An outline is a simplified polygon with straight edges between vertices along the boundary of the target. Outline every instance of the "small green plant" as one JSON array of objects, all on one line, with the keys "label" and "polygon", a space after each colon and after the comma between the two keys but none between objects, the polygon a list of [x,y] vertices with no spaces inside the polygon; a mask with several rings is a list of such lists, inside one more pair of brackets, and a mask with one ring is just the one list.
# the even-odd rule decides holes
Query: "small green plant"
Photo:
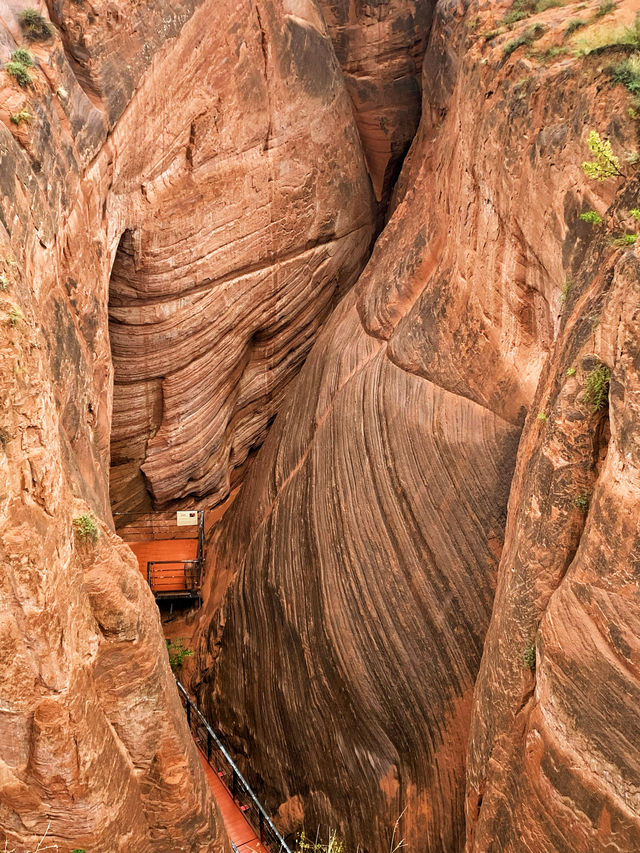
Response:
[{"label": "small green plant", "polygon": [[633,208],[629,210],[629,214],[633,219],[637,221],[640,220],[640,209],[638,208]]},{"label": "small green plant", "polygon": [[4,273],[0,273],[0,291],[5,292],[9,291],[9,281],[7,277]]},{"label": "small green plant", "polygon": [[585,393],[582,399],[583,402],[592,407],[593,411],[598,411],[604,408],[607,404],[611,373],[610,368],[601,362],[594,366],[587,376]]},{"label": "small green plant", "polygon": [[569,21],[565,33],[565,38],[570,37],[573,33],[587,25],[587,22],[581,19],[576,18]]},{"label": "small green plant", "polygon": [[31,83],[33,79],[28,67],[23,64],[23,63],[15,61],[11,61],[5,64],[5,69],[8,74],[15,79],[20,86],[24,88]]},{"label": "small green plant", "polygon": [[504,32],[504,28],[497,28],[492,30],[486,31],[481,34],[485,42],[491,41],[496,37]]},{"label": "small green plant", "polygon": [[590,501],[589,500],[589,495],[585,493],[581,493],[575,497],[574,501],[574,505],[579,509],[584,512],[588,511]]},{"label": "small green plant", "polygon": [[22,312],[15,306],[11,308],[8,317],[8,321],[10,326],[14,328],[18,326],[22,319]]},{"label": "small green plant", "polygon": [[539,420],[543,422],[547,422],[548,418],[547,414],[543,411],[542,411],[538,413],[537,418]]},{"label": "small green plant", "polygon": [[22,121],[28,124],[33,120],[33,115],[29,111],[26,105],[18,113],[14,113],[10,114],[10,119],[12,123],[19,126]]},{"label": "small green plant", "polygon": [[536,667],[536,650],[535,643],[530,643],[526,645],[522,655],[523,662],[525,667],[533,671]]},{"label": "small green plant", "polygon": [[595,210],[590,210],[580,214],[579,218],[583,221],[587,222],[594,225],[600,225],[604,222],[602,218]]},{"label": "small green plant", "polygon": [[31,41],[46,41],[52,36],[52,29],[51,25],[43,16],[40,12],[33,8],[26,8],[19,14],[19,22],[26,38]]},{"label": "small green plant", "polygon": [[73,524],[76,536],[81,541],[90,541],[95,543],[98,538],[99,532],[97,524],[92,514],[84,513],[73,519]]},{"label": "small green plant", "polygon": [[567,54],[568,50],[567,46],[556,45],[548,48],[543,51],[541,51],[537,54],[536,58],[543,62],[545,62]]},{"label": "small green plant", "polygon": [[543,35],[545,31],[545,27],[540,24],[535,24],[527,27],[520,36],[506,43],[503,49],[503,54],[505,58],[510,56],[513,52],[522,46],[531,44]]},{"label": "small green plant", "polygon": [[567,367],[566,374],[568,376],[574,376],[576,373],[576,368],[572,366],[568,368]]},{"label": "small green plant", "polygon": [[603,17],[611,13],[616,9],[617,5],[613,0],[601,0],[594,14],[595,18]]},{"label": "small green plant", "polygon": [[32,55],[28,49],[24,48],[19,48],[12,52],[11,57],[12,61],[23,63],[22,64],[27,67],[34,67],[35,63]]},{"label": "small green plant", "polygon": [[588,137],[587,143],[588,147],[594,158],[592,161],[587,161],[582,163],[583,170],[587,176],[593,179],[601,181],[614,177],[623,176],[621,171],[618,157],[614,153],[609,139],[602,139],[596,130],[591,130]]},{"label": "small green plant", "polygon": [[169,661],[172,671],[176,672],[182,664],[185,658],[193,654],[193,650],[185,646],[181,638],[174,641],[166,640],[167,649],[169,657]]},{"label": "small green plant", "polygon": [[73,853],[86,853],[86,852],[85,848],[75,848],[70,852]]},{"label": "small green plant", "polygon": [[640,53],[634,53],[621,62],[608,68],[607,72],[612,83],[625,86],[634,96],[640,97]]},{"label": "small green plant", "polygon": [[530,16],[535,10],[536,3],[535,0],[514,0],[512,7],[502,20],[502,23],[510,27],[514,24]]},{"label": "small green plant", "polygon": [[571,291],[573,285],[573,281],[571,279],[567,279],[564,284],[562,288],[561,295],[561,305],[563,308],[567,304]]},{"label": "small green plant", "polygon": [[614,246],[622,247],[635,245],[639,235],[636,233],[626,233],[614,239],[612,242]]}]

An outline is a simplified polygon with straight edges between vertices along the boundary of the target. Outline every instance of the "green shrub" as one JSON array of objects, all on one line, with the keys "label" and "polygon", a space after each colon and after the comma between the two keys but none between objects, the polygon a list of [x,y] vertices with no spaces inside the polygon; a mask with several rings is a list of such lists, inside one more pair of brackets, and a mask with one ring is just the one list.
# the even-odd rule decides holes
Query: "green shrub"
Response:
[{"label": "green shrub", "polygon": [[635,220],[640,220],[640,209],[638,208],[633,208],[629,210],[629,215]]},{"label": "green shrub", "polygon": [[544,34],[545,28],[540,24],[535,24],[526,28],[520,36],[506,43],[503,49],[503,53],[505,57],[510,56],[515,50],[524,45],[530,45]]},{"label": "green shrub", "polygon": [[565,33],[565,37],[570,37],[573,33],[587,25],[587,22],[581,19],[572,19],[568,24]]},{"label": "green shrub", "polygon": [[18,308],[14,306],[11,309],[8,316],[8,321],[11,327],[17,327],[22,319],[22,314]]},{"label": "green shrub", "polygon": [[82,541],[90,541],[96,543],[99,533],[98,527],[94,518],[91,514],[83,513],[73,519],[73,524],[77,538]]},{"label": "green shrub", "polygon": [[585,393],[582,399],[583,402],[592,407],[593,411],[598,411],[604,408],[607,404],[611,373],[610,368],[600,361],[591,371],[587,376]]},{"label": "green shrub", "polygon": [[590,501],[589,500],[589,495],[585,493],[580,493],[574,500],[574,505],[579,509],[584,512],[588,511]]},{"label": "green shrub", "polygon": [[594,161],[587,161],[582,163],[583,170],[588,177],[597,180],[602,181],[612,177],[622,176],[618,157],[614,155],[610,141],[607,139],[602,139],[596,130],[591,130],[589,134],[587,143],[590,151],[594,157]]},{"label": "green shrub", "polygon": [[584,221],[594,225],[599,225],[603,223],[603,219],[597,212],[593,210],[589,210],[580,214],[579,218]]},{"label": "green shrub", "polygon": [[28,49],[22,48],[17,48],[11,55],[11,60],[22,64],[27,67],[34,67],[35,63],[32,55]]},{"label": "green shrub", "polygon": [[535,10],[536,4],[535,0],[515,0],[511,8],[502,20],[503,24],[510,26],[530,16]]},{"label": "green shrub", "polygon": [[537,419],[541,421],[546,422],[548,421],[548,417],[546,413],[542,411],[538,413],[537,418]]},{"label": "green shrub", "polygon": [[182,664],[185,658],[193,654],[193,650],[184,646],[182,639],[178,639],[174,641],[166,640],[167,649],[169,657],[169,661],[172,671],[176,672]]},{"label": "green shrub", "polygon": [[6,274],[2,273],[0,276],[0,291],[5,292],[9,291],[9,281]]},{"label": "green shrub", "polygon": [[568,368],[567,367],[566,374],[568,376],[574,376],[576,373],[576,368],[572,366]]},{"label": "green shrub", "polygon": [[536,667],[536,650],[535,643],[530,643],[524,649],[522,657],[524,666],[533,671]]},{"label": "green shrub", "polygon": [[613,0],[601,0],[599,5],[595,12],[594,16],[596,18],[605,16],[611,13],[616,9],[617,5]]},{"label": "green shrub", "polygon": [[10,114],[10,119],[13,124],[18,125],[23,121],[26,123],[30,123],[34,118],[25,105],[18,113],[14,113]]},{"label": "green shrub", "polygon": [[564,284],[562,288],[561,295],[561,305],[564,307],[568,301],[571,291],[573,284],[572,279],[567,279]]},{"label": "green shrub", "polygon": [[5,64],[5,69],[7,73],[17,81],[20,86],[25,87],[31,83],[33,78],[27,66],[20,62],[12,60]]},{"label": "green shrub", "polygon": [[622,62],[608,68],[607,72],[611,81],[614,85],[618,84],[623,85],[636,97],[640,96],[640,53],[635,53]]},{"label": "green shrub", "polygon": [[52,36],[52,28],[50,23],[34,8],[26,8],[19,14],[19,21],[26,38],[31,41],[46,41]]}]

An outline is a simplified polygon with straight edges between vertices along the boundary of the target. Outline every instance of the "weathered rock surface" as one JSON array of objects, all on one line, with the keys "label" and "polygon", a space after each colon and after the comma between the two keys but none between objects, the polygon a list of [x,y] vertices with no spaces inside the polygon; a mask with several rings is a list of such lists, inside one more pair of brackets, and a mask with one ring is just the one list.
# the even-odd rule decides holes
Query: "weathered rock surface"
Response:
[{"label": "weathered rock surface", "polygon": [[[555,7],[536,18],[545,27],[530,56],[504,54],[504,45],[531,21],[492,41],[470,35],[471,24],[455,3],[442,3],[438,9],[423,69],[423,117],[393,202],[394,212],[354,293],[346,297],[315,345],[233,506],[213,538],[219,570],[236,574],[222,603],[212,598],[204,612],[194,683],[260,787],[284,828],[337,826],[352,845],[385,852],[395,819],[406,808],[399,830],[413,850],[460,851],[465,845],[464,791],[471,700],[490,614],[496,567],[503,544],[505,504],[521,425],[562,325],[562,290],[567,280],[577,275],[594,232],[577,215],[592,206],[603,212],[613,199],[615,184],[589,182],[581,168],[591,127],[609,136],[620,153],[636,144],[624,91],[603,85],[601,59],[542,54],[563,38],[569,12]],[[581,776],[568,762],[552,776],[558,752],[547,751],[548,776],[535,779],[517,758],[504,766],[492,745],[496,730],[524,750],[521,727],[511,726],[512,690],[499,697],[502,676],[515,668],[520,689],[522,639],[532,626],[520,613],[509,623],[497,616],[494,653],[486,660],[476,707],[479,746],[470,770],[470,790],[492,791],[474,840],[475,814],[468,810],[470,851],[556,849],[541,789],[551,784],[550,802],[565,810],[567,832],[587,795],[566,800]],[[570,674],[590,671],[581,649],[560,652],[560,643],[573,630],[575,604],[559,599],[547,632],[566,671],[561,699],[546,679],[545,715],[577,698]],[[608,760],[626,780],[624,789],[602,772],[599,792],[624,800],[631,816],[638,753],[620,735],[608,749]],[[633,822],[623,825],[619,802],[611,829],[590,798],[590,809],[599,816],[602,845],[635,839]],[[631,610],[611,591],[606,619],[617,628],[614,608],[623,614],[617,646],[633,650]],[[634,712],[623,691],[637,689],[633,674],[618,672],[613,732]],[[539,731],[527,759],[536,773],[548,722],[536,716]],[[580,517],[574,507],[567,532],[549,535],[549,547],[573,536]],[[617,304],[630,318],[616,324],[623,339],[636,315],[633,306]],[[631,259],[621,266],[620,294],[632,287]],[[597,441],[581,447],[590,462],[580,470],[587,486]],[[590,688],[579,696],[586,721],[594,695]],[[604,700],[597,748],[605,749]],[[528,821],[545,848],[523,835]],[[606,280],[605,260],[595,262],[594,275]],[[609,651],[601,682],[615,672]],[[476,26],[496,24],[491,8]],[[524,501],[536,524],[541,508]],[[585,432],[597,428],[582,412]],[[638,524],[631,511],[621,526]],[[526,798],[536,784],[539,798]],[[581,365],[573,391],[587,368]]]},{"label": "weathered rock surface", "polygon": [[[117,509],[131,509],[132,497],[141,501],[146,493],[139,479],[139,467],[157,504],[194,494],[215,502],[227,496],[252,448],[260,444],[284,394],[336,300],[355,280],[368,254],[372,230],[372,209],[369,182],[352,113],[333,50],[317,8],[311,2],[292,15],[277,3],[255,6],[233,3],[212,9],[196,43],[185,40],[181,54],[151,69],[136,100],[150,99],[145,123],[120,122],[115,145],[128,153],[126,169],[115,173],[112,191],[134,197],[111,277],[110,332],[115,368],[114,415],[112,445],[112,498]],[[167,135],[162,154],[139,180],[150,146]],[[172,108],[176,113],[170,134],[163,127]],[[188,102],[188,113],[176,106]]]},{"label": "weathered rock surface", "polygon": [[319,0],[350,95],[376,197],[386,203],[405,155],[418,126],[421,104],[421,68],[431,23],[434,0],[401,0],[362,2],[354,0]]},{"label": "weathered rock surface", "polygon": [[[315,4],[290,10],[279,3],[228,3],[56,4],[52,12],[61,32],[30,46],[34,57],[33,84],[23,89],[4,71],[0,71],[0,347],[0,526],[2,577],[0,645],[5,663],[0,702],[0,827],[10,846],[31,849],[50,823],[48,836],[64,850],[220,851],[226,845],[173,684],[156,609],[131,553],[108,529],[113,363],[115,359],[114,454],[140,462],[152,437],[147,481],[160,499],[199,490],[223,494],[231,473],[262,438],[284,392],[338,294],[354,280],[369,249],[373,218],[368,175],[338,63]],[[22,39],[15,8],[3,10],[0,59],[5,62]],[[96,546],[74,538],[72,519],[83,512],[94,512],[101,531]],[[115,469],[115,498],[137,503],[136,475]],[[11,120],[23,109],[31,120]]]}]

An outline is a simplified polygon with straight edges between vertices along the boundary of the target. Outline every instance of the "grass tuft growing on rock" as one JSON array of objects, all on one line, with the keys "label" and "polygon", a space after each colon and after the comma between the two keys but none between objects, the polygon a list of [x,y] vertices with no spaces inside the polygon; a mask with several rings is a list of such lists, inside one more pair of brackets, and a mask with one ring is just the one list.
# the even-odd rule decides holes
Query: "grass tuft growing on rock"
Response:
[{"label": "grass tuft growing on rock", "polygon": [[522,656],[523,662],[525,667],[533,671],[536,667],[536,650],[535,643],[529,643],[525,648]]},{"label": "grass tuft growing on rock", "polygon": [[595,18],[603,17],[614,12],[618,5],[612,0],[601,0],[594,14]]},{"label": "grass tuft growing on rock", "polygon": [[5,64],[5,69],[8,74],[15,79],[20,86],[24,88],[31,83],[33,79],[28,67],[18,61],[12,60]]},{"label": "grass tuft growing on rock", "polygon": [[47,41],[52,35],[53,30],[51,25],[38,10],[28,7],[21,12],[19,16],[19,22],[26,38],[30,41]]},{"label": "grass tuft growing on rock", "polygon": [[90,513],[83,513],[73,519],[73,524],[76,536],[81,541],[90,541],[94,543],[97,541],[99,533],[98,527],[94,518]]},{"label": "grass tuft growing on rock", "polygon": [[526,45],[530,45],[544,34],[545,28],[540,24],[535,24],[526,28],[520,36],[507,42],[503,49],[503,55],[507,58],[516,50],[522,46]]},{"label": "grass tuft growing on rock", "polygon": [[602,26],[592,30],[588,35],[576,40],[575,47],[578,55],[587,55],[593,52],[620,46],[632,46],[640,48],[640,13],[638,13],[634,22],[631,26],[618,25]]},{"label": "grass tuft growing on rock", "polygon": [[635,97],[640,97],[640,53],[634,53],[630,57],[619,63],[608,68],[607,72],[612,83],[625,86]]},{"label": "grass tuft growing on rock", "polygon": [[581,493],[575,497],[574,501],[574,505],[583,512],[587,511],[590,503],[589,499],[589,495],[585,493]]},{"label": "grass tuft growing on rock", "polygon": [[28,124],[33,120],[33,115],[29,111],[26,105],[17,113],[10,114],[10,119],[12,123],[19,126],[22,121]]},{"label": "grass tuft growing on rock", "polygon": [[594,412],[599,411],[605,407],[608,401],[611,372],[608,366],[601,362],[595,365],[587,376],[585,394],[581,400],[592,408]]}]

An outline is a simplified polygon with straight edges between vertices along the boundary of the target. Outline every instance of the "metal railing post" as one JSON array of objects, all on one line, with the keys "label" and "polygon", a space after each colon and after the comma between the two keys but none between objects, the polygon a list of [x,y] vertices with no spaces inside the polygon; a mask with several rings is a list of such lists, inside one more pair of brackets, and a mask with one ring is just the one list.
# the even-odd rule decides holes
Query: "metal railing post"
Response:
[{"label": "metal railing post", "polygon": [[237,799],[237,773],[234,767],[233,771],[232,782],[232,797],[234,801]]},{"label": "metal railing post", "polygon": [[260,811],[259,816],[259,821],[260,839],[260,843],[264,843],[264,820],[263,815]]},{"label": "metal railing post", "polygon": [[147,564],[147,581],[150,588],[151,588],[151,567],[152,563],[148,561]]},{"label": "metal railing post", "polygon": [[187,697],[186,711],[187,721],[189,728],[191,728],[191,700]]},{"label": "metal railing post", "polygon": [[211,736],[209,731],[207,729],[206,752],[207,761],[210,765],[211,761]]}]

